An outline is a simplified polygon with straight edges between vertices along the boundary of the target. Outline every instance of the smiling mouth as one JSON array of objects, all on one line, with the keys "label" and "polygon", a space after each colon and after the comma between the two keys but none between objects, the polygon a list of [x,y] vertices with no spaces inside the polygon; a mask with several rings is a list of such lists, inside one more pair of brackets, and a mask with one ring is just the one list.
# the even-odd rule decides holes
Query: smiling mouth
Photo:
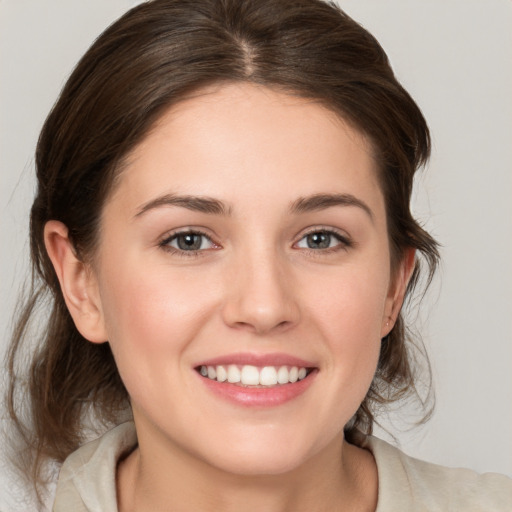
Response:
[{"label": "smiling mouth", "polygon": [[296,383],[307,378],[314,368],[295,366],[265,366],[261,367],[250,365],[239,365],[231,364],[229,365],[202,365],[196,368],[201,376],[210,380],[222,383],[227,383],[243,387],[252,387],[259,388],[278,387]]}]

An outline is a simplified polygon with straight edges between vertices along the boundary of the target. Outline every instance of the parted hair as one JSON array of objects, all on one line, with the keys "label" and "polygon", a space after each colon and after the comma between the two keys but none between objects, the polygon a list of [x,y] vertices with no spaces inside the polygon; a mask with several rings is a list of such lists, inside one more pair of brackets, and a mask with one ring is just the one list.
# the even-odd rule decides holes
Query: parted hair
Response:
[{"label": "parted hair", "polygon": [[[250,82],[316,101],[335,112],[369,139],[377,161],[380,184],[384,193],[392,264],[396,266],[408,248],[416,249],[416,266],[408,288],[409,294],[419,281],[421,263],[426,278],[420,282],[429,284],[439,259],[436,241],[414,220],[409,207],[415,172],[427,162],[430,150],[429,129],[419,108],[393,75],[387,56],[375,38],[334,4],[319,0],[152,0],[131,9],[98,38],[76,66],[42,128],[36,151],[37,192],[30,215],[30,241],[32,265],[32,284],[19,309],[8,356],[9,375],[8,406],[24,448],[26,472],[35,483],[41,480],[40,465],[49,460],[61,462],[83,442],[85,426],[91,416],[102,424],[116,424],[129,408],[129,399],[108,344],[90,343],[79,334],[65,305],[56,274],[44,246],[43,232],[46,221],[54,219],[66,224],[76,254],[85,262],[94,256],[103,207],[122,172],[127,155],[141,142],[165,111],[193,93],[216,83]],[[348,439],[356,439],[356,432],[371,433],[377,411],[385,405],[417,393],[417,344],[409,335],[401,313],[389,335],[382,342],[377,371],[367,395],[344,432]]]}]

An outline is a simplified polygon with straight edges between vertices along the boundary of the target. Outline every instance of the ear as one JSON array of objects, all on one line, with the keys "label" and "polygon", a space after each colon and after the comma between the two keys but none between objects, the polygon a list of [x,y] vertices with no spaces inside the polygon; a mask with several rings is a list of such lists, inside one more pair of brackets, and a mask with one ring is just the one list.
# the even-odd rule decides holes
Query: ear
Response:
[{"label": "ear", "polygon": [[405,250],[403,258],[396,270],[389,288],[384,313],[381,330],[381,338],[387,336],[392,329],[400,312],[404,299],[407,288],[415,267],[415,249],[411,248]]},{"label": "ear", "polygon": [[44,238],[46,249],[57,275],[65,302],[77,329],[83,337],[94,343],[104,343],[107,338],[96,276],[90,266],[80,260],[76,255],[73,245],[69,239],[67,226],[58,221],[52,220],[46,223],[44,231]]}]

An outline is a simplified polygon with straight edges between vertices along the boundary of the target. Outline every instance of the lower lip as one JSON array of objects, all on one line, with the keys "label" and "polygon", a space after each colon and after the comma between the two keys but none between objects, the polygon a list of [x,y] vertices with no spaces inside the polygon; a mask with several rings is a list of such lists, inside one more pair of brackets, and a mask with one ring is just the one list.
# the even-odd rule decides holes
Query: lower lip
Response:
[{"label": "lower lip", "polygon": [[260,387],[246,387],[226,382],[220,382],[198,375],[201,380],[210,391],[224,399],[238,405],[249,407],[271,407],[280,405],[290,401],[298,397],[304,393],[314,381],[317,370],[312,370],[307,377],[294,383],[284,384],[266,388]]}]

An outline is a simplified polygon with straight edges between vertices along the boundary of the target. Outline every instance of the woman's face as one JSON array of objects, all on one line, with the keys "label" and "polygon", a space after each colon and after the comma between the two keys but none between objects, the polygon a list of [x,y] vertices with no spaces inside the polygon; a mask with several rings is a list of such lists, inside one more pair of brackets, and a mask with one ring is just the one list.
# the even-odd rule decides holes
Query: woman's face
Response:
[{"label": "woman's face", "polygon": [[390,319],[401,300],[402,280],[395,286],[391,274],[384,201],[368,141],[363,136],[319,104],[253,85],[230,85],[207,91],[170,109],[131,156],[103,213],[93,280],[104,329],[132,403],[141,448],[164,457],[167,452],[232,472],[246,474],[278,474],[295,468],[341,443],[343,427],[357,410],[368,389],[376,369],[381,339],[391,328]]}]

